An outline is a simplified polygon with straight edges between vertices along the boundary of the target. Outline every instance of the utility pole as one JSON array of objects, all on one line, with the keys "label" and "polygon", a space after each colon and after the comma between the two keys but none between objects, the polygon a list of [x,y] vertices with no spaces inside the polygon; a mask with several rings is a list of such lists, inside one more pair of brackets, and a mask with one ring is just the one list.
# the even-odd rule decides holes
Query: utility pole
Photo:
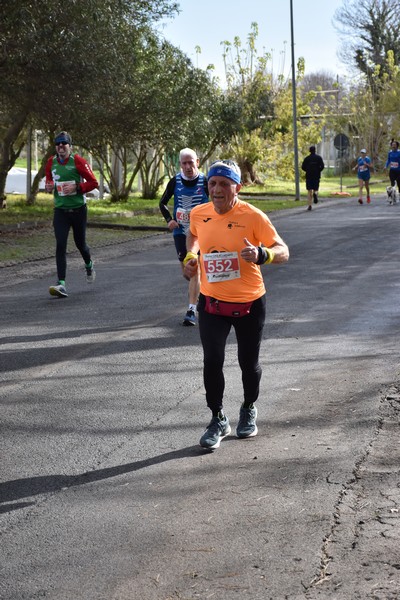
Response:
[{"label": "utility pole", "polygon": [[294,41],[293,11],[293,0],[290,0],[290,13],[291,35],[291,52],[292,74],[292,86],[293,120],[293,132],[294,154],[295,187],[295,200],[300,201],[299,169],[298,150],[297,127],[297,116],[296,93],[296,81],[295,64]]},{"label": "utility pole", "polygon": [[26,185],[26,201],[29,202],[31,197],[32,181],[32,127],[33,126],[29,125],[27,131],[27,162]]}]

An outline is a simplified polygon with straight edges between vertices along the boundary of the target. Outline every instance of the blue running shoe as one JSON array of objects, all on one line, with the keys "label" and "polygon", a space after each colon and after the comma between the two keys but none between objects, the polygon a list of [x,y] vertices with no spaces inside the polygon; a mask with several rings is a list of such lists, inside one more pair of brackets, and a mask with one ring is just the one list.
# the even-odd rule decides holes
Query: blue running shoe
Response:
[{"label": "blue running shoe", "polygon": [[58,284],[54,286],[50,286],[49,291],[49,293],[53,296],[60,297],[58,298],[68,297],[65,286],[61,284]]},{"label": "blue running shoe", "polygon": [[257,413],[257,409],[253,404],[249,408],[241,407],[240,409],[239,420],[236,431],[237,437],[242,438],[252,437],[257,435],[258,429],[256,423]]},{"label": "blue running shoe", "polygon": [[192,310],[188,310],[184,318],[184,320],[182,324],[185,326],[195,326],[196,324],[196,319],[195,312]]},{"label": "blue running shoe", "polygon": [[222,439],[227,436],[231,433],[231,429],[228,418],[225,416],[222,418],[217,416],[212,418],[200,440],[200,445],[204,448],[211,449],[215,449],[219,447]]}]

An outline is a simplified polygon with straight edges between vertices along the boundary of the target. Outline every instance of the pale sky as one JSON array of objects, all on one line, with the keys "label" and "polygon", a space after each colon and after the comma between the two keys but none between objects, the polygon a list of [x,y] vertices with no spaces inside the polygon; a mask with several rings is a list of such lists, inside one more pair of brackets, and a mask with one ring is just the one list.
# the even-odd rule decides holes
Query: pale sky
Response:
[{"label": "pale sky", "polygon": [[[252,22],[258,23],[259,33],[257,43],[258,54],[273,51],[274,74],[291,75],[291,58],[290,0],[199,0],[179,0],[181,12],[174,20],[166,20],[159,29],[165,37],[189,56],[195,66],[204,69],[211,63],[216,67],[214,72],[224,84],[224,74],[221,42],[227,40],[232,43],[237,35],[245,47]],[[342,7],[346,0],[293,0],[293,11],[295,62],[301,56],[305,58],[306,74],[322,70],[341,76],[346,74],[347,69],[338,59],[337,50],[340,46],[340,39],[332,24],[332,19],[336,9]],[[196,46],[201,47],[201,54],[196,54]]]}]

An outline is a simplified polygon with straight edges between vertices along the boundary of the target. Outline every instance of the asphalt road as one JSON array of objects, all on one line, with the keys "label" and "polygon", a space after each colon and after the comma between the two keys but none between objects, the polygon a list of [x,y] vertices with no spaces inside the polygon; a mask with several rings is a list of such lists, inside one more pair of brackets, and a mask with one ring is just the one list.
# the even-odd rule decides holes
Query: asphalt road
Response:
[{"label": "asphalt road", "polygon": [[[0,270],[1,330],[0,599],[5,600],[137,600],[400,599],[400,533],[399,434],[400,410],[399,343],[400,206],[388,206],[383,198],[374,198],[371,205],[359,206],[354,198],[322,202],[309,213],[302,208],[270,215],[292,252],[288,265],[263,267],[268,289],[267,322],[262,350],[263,375],[257,437],[239,441],[232,433],[215,453],[202,450],[197,442],[209,419],[202,383],[202,355],[197,328],[182,328],[187,286],[180,274],[171,237],[166,234],[133,243],[129,255],[97,256],[97,281],[89,287],[77,259],[69,259],[68,300],[49,297],[47,287],[54,282],[53,265],[15,270],[15,278]],[[229,338],[226,361],[226,410],[234,430],[242,397],[234,337]]]}]

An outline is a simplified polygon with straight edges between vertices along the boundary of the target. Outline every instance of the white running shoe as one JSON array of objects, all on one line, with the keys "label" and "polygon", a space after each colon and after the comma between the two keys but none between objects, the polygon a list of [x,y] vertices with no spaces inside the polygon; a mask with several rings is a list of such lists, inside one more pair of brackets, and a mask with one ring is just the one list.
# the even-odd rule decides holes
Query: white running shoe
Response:
[{"label": "white running shoe", "polygon": [[86,280],[88,284],[92,284],[95,280],[96,276],[96,273],[93,266],[93,262],[92,265],[90,268],[86,268]]},{"label": "white running shoe", "polygon": [[53,296],[55,296],[61,298],[68,297],[68,295],[65,286],[61,284],[56,284],[58,285],[50,286],[49,291],[49,293]]}]

